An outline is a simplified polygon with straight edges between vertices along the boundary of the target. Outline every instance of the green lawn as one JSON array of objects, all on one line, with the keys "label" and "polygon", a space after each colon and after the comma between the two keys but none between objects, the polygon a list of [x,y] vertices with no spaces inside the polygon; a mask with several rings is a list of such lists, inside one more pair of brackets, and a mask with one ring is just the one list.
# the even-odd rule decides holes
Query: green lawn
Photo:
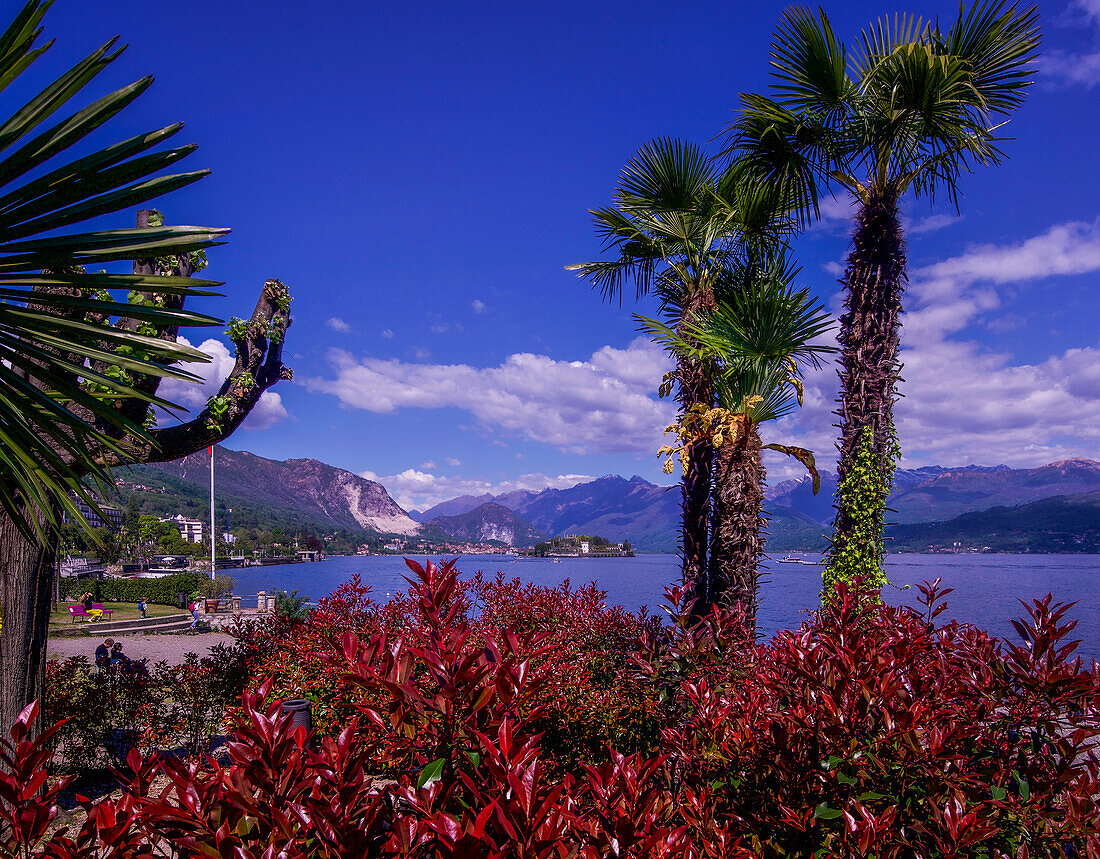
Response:
[{"label": "green lawn", "polygon": [[[75,627],[88,624],[92,621],[87,618],[73,622],[67,608],[71,603],[63,602],[58,605],[58,610],[52,613],[50,619],[51,628]],[[103,605],[109,609],[113,609],[110,621],[138,619],[141,615],[136,603],[108,602]],[[159,617],[171,615],[185,616],[186,612],[176,607],[160,605],[148,604],[146,613],[148,617]]]}]

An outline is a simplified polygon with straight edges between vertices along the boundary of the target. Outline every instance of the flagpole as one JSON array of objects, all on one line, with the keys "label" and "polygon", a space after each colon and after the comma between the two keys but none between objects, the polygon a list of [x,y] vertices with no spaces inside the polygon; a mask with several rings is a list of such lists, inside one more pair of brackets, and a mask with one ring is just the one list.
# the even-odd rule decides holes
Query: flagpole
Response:
[{"label": "flagpole", "polygon": [[214,458],[213,445],[209,446],[210,464],[210,541],[211,545],[210,550],[211,565],[210,576],[212,580],[215,578],[216,572],[215,549],[216,544],[215,537],[215,518],[214,495]]}]

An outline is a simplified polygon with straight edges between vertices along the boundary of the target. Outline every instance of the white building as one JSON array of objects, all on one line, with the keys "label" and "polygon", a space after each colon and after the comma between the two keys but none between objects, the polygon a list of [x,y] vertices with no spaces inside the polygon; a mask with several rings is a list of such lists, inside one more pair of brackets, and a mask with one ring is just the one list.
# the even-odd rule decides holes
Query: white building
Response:
[{"label": "white building", "polygon": [[160,521],[172,522],[177,525],[181,537],[185,542],[194,543],[203,543],[204,525],[203,520],[185,518],[181,515],[177,515]]}]

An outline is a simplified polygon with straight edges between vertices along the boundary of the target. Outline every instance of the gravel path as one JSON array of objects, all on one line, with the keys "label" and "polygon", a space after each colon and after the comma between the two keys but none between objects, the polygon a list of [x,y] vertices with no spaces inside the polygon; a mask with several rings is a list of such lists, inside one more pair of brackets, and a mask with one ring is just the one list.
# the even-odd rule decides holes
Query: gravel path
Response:
[{"label": "gravel path", "polygon": [[193,634],[164,634],[142,635],[109,634],[102,637],[87,636],[50,638],[47,647],[48,659],[64,659],[72,656],[85,655],[90,663],[94,663],[94,650],[107,637],[123,642],[123,652],[133,660],[148,658],[151,665],[163,659],[174,665],[184,663],[187,652],[194,652],[201,657],[208,655],[209,647],[221,643],[230,644],[234,639],[228,634],[215,632]]}]

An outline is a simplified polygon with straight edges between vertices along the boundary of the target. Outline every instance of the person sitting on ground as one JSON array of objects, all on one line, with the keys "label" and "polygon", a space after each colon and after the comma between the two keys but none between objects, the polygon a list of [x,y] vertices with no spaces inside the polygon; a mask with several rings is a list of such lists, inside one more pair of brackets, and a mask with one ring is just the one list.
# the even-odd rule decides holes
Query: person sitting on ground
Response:
[{"label": "person sitting on ground", "polygon": [[95,663],[97,668],[104,669],[110,666],[111,659],[111,649],[115,643],[112,638],[107,638],[95,649]]},{"label": "person sitting on ground", "polygon": [[123,644],[121,641],[116,641],[111,648],[110,659],[111,666],[119,665],[125,668],[129,665],[131,661],[127,655],[122,652]]}]

